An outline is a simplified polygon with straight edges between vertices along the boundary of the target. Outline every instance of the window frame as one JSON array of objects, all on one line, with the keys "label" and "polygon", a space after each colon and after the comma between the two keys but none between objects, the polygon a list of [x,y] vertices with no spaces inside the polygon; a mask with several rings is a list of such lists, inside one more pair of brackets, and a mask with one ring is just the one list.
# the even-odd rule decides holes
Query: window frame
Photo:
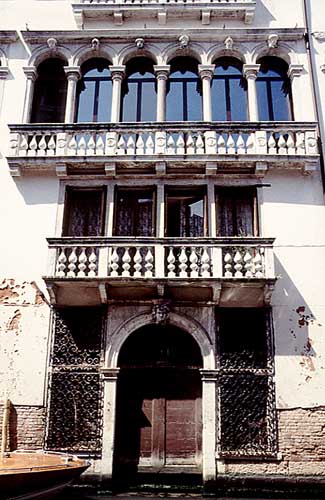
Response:
[{"label": "window frame", "polygon": [[[62,225],[62,237],[76,237],[68,234],[69,225],[71,224],[70,220],[71,210],[71,201],[69,201],[70,193],[79,192],[97,192],[101,193],[100,212],[100,236],[104,236],[105,234],[106,205],[107,199],[107,185],[97,186],[88,186],[90,187],[66,185],[65,189],[64,200],[64,205]],[[87,237],[87,235],[79,237]]]},{"label": "window frame", "polygon": [[[114,200],[113,223],[113,237],[126,237],[124,238],[133,237],[144,237],[139,235],[134,234],[121,236],[117,234],[118,208],[118,200],[119,192],[140,193],[150,192],[152,195],[152,220],[151,235],[148,237],[155,237],[157,224],[156,217],[156,210],[157,196],[156,189],[154,185],[142,186],[138,186],[132,187],[121,184],[119,185],[115,185],[114,192]],[[134,220],[132,225],[136,226],[136,220]],[[134,227],[132,233],[135,233]],[[135,200],[135,195],[132,199]],[[138,210],[137,213],[138,216]]]},{"label": "window frame", "polygon": [[[256,186],[215,186],[215,193],[216,215],[216,232],[217,236],[224,237],[238,237],[242,235],[238,234],[237,219],[237,211],[236,202],[238,194],[241,190],[241,193],[246,192],[251,198],[252,224],[253,232],[252,237],[259,237],[260,235],[259,209],[258,202],[258,195]],[[236,193],[236,196],[232,197],[232,217],[233,227],[236,227],[236,231],[233,232],[237,233],[230,236],[221,234],[222,230],[221,218],[220,217],[222,206],[221,208],[220,202],[221,196],[224,191],[225,194],[228,190],[227,196],[228,198],[234,193]],[[242,236],[248,238],[251,236]]]}]

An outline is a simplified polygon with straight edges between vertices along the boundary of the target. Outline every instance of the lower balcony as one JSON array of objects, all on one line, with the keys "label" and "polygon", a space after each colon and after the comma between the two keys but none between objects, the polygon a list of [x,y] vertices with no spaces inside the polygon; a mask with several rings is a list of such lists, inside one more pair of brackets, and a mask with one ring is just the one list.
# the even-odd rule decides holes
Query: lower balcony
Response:
[{"label": "lower balcony", "polygon": [[85,174],[108,175],[136,173],[186,173],[211,174],[217,171],[221,173],[263,173],[270,167],[301,169],[305,171],[314,171],[318,164],[319,154],[317,139],[317,128],[315,123],[282,122],[230,122],[219,123],[203,122],[154,122],[150,123],[130,123],[108,124],[102,123],[80,124],[44,124],[10,125],[10,150],[7,156],[11,174],[15,177],[27,172],[35,173],[54,171],[60,176],[75,174],[81,175]]},{"label": "lower balcony", "polygon": [[231,307],[236,306],[258,307],[269,303],[275,281],[273,249],[273,239],[240,237],[228,238],[169,238],[117,237],[110,238],[98,237],[48,238],[49,250],[49,269],[45,279],[50,295],[52,303],[58,305],[93,305],[110,301],[168,299],[176,301],[213,303]]}]

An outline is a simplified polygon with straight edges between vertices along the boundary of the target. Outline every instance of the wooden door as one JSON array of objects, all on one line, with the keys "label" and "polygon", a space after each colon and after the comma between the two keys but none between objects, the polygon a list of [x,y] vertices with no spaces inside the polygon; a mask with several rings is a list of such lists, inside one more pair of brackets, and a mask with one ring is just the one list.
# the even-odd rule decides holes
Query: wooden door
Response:
[{"label": "wooden door", "polygon": [[118,395],[116,423],[115,464],[135,473],[139,466],[149,467],[156,470],[173,465],[188,465],[199,466],[201,458],[201,429],[202,425],[201,408],[201,384],[199,370],[169,368],[151,369],[122,369],[118,386]]}]

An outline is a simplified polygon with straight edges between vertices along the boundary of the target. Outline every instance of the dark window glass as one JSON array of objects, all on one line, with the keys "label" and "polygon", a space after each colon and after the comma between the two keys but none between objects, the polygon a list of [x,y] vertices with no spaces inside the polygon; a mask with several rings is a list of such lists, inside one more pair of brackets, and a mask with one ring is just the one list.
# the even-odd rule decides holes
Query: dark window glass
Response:
[{"label": "dark window glass", "polygon": [[168,83],[166,102],[166,117],[167,121],[197,121],[202,120],[202,102],[201,81],[198,75],[198,63],[193,59],[189,57],[177,57],[171,61],[171,71]]},{"label": "dark window glass", "polygon": [[104,59],[98,58],[87,61],[81,68],[83,77],[78,81],[77,92],[77,122],[109,122],[111,118],[112,83],[111,74],[109,68],[109,62]]},{"label": "dark window glass", "polygon": [[104,216],[105,194],[104,188],[94,189],[77,189],[71,188],[67,190],[65,207],[63,236],[70,236],[80,237],[85,236],[98,236],[103,235],[104,225]]},{"label": "dark window glass", "polygon": [[219,310],[218,355],[220,367],[222,371],[218,381],[220,407],[220,447],[221,455],[241,456],[250,455],[262,456],[268,454],[275,454],[277,447],[275,400],[273,377],[273,355],[270,311],[263,309],[230,308]]},{"label": "dark window glass", "polygon": [[122,89],[122,104],[121,113],[122,121],[126,122],[147,121],[154,121],[156,118],[156,82],[154,74],[153,63],[151,60],[143,57],[138,57],[128,63],[126,69],[126,77],[123,82]]},{"label": "dark window glass", "polygon": [[211,97],[212,95],[212,119],[215,121],[243,121],[247,120],[246,80],[242,77],[242,66],[240,62],[235,59],[225,57],[220,59],[215,62],[216,66],[212,82]]},{"label": "dark window glass", "polygon": [[117,192],[115,209],[115,236],[153,236],[155,233],[154,219],[155,220],[153,212],[154,208],[154,194],[152,190],[125,190],[119,189]]},{"label": "dark window glass", "polygon": [[257,62],[261,65],[256,82],[258,101],[259,119],[267,121],[286,121],[292,119],[291,90],[290,80],[287,75],[288,65],[283,61],[276,57],[266,57]]},{"label": "dark window glass", "polygon": [[167,236],[174,237],[189,237],[204,236],[206,232],[205,223],[206,225],[205,208],[205,196],[202,190],[186,190],[179,189],[181,190],[170,190],[167,194],[166,200],[167,218]]},{"label": "dark window glass", "polygon": [[223,236],[257,236],[256,203],[256,194],[255,189],[249,188],[224,188],[218,190],[217,196],[218,216],[218,235]]},{"label": "dark window glass", "polygon": [[37,69],[38,75],[35,85],[31,117],[31,123],[59,123],[64,122],[65,112],[66,96],[67,82],[65,73],[63,67],[65,63],[61,59],[53,58],[54,59],[49,59],[40,64]]}]

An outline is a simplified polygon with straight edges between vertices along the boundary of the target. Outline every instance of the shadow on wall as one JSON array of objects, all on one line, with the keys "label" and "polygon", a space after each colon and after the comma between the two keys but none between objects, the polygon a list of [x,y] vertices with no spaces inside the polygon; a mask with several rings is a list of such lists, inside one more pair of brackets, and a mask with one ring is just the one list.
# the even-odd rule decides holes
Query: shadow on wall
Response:
[{"label": "shadow on wall", "polygon": [[16,179],[15,182],[18,191],[23,198],[26,205],[45,205],[58,204],[58,199],[59,181],[57,177],[53,176],[47,176],[43,175],[36,178],[30,177],[24,177],[20,179]]},{"label": "shadow on wall", "polygon": [[275,18],[272,14],[266,7],[264,4],[264,0],[257,0],[256,3],[255,19],[259,24],[259,22],[263,23],[263,27],[269,27],[271,24],[275,19]]},{"label": "shadow on wall", "polygon": [[273,298],[274,302],[273,307],[273,318],[276,335],[275,342],[275,354],[278,356],[301,356],[301,366],[307,370],[314,371],[313,358],[317,356],[313,346],[313,342],[310,332],[310,327],[315,325],[322,326],[317,320],[315,316],[277,257],[275,255],[275,275],[279,276]]}]

